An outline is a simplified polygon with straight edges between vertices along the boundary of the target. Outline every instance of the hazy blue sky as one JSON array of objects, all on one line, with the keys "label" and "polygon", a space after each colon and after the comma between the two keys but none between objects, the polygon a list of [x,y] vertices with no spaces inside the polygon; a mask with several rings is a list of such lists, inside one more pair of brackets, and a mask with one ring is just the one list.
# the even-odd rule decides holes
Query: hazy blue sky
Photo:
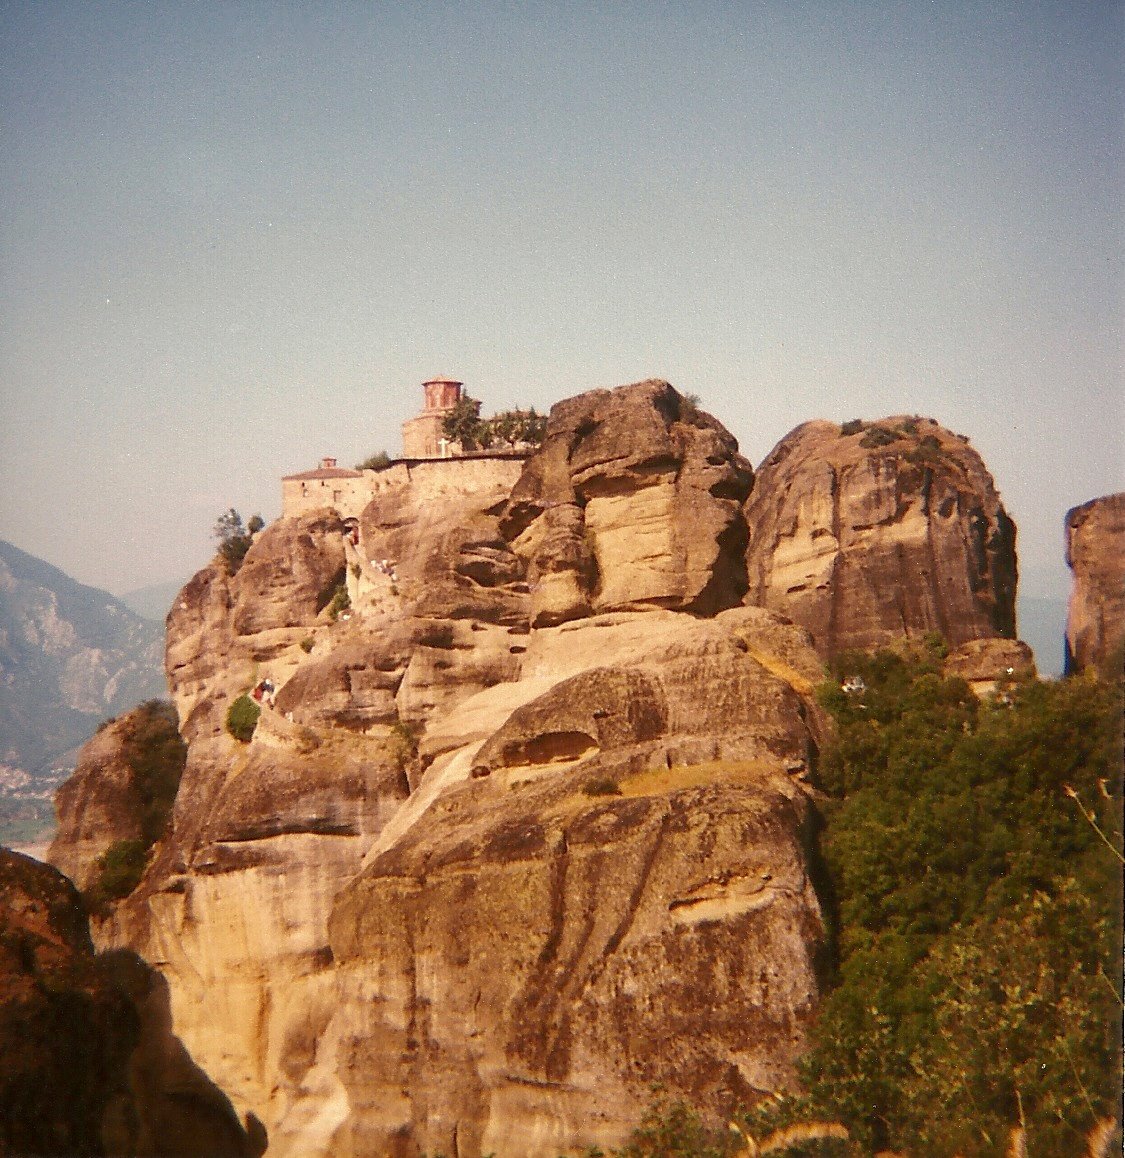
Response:
[{"label": "hazy blue sky", "polygon": [[919,412],[971,436],[1019,527],[1021,562],[1031,588],[1064,592],[1061,521],[1068,506],[1124,486],[1122,375],[1123,10],[1121,4],[843,3],[384,4],[180,3],[0,3],[0,372],[4,417],[0,464],[0,535],[85,581],[117,592],[190,574],[211,556],[210,528],[221,509],[279,514],[281,477],[333,453],[347,466],[379,448],[398,451],[400,422],[419,407],[421,380],[441,372],[462,378],[491,411],[658,375],[693,393],[734,432],[755,465],[799,421]]}]

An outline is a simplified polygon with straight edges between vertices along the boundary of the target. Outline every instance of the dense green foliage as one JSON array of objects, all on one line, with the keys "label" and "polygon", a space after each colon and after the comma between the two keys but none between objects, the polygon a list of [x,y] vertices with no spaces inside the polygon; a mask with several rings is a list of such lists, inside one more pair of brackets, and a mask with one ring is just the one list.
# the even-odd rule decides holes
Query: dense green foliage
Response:
[{"label": "dense green foliage", "polygon": [[391,459],[388,453],[384,449],[374,453],[361,462],[356,464],[355,470],[363,470],[367,469],[376,470],[381,470],[390,465]]},{"label": "dense green foliage", "polygon": [[161,838],[169,821],[186,760],[186,746],[179,732],[176,710],[168,700],[149,700],[130,713],[128,729],[123,739],[122,756],[130,769],[134,792],[140,803],[142,839],[148,848]]},{"label": "dense green foliage", "polygon": [[517,409],[500,412],[486,419],[480,417],[481,402],[465,394],[443,421],[443,433],[446,438],[459,442],[464,451],[487,449],[496,444],[506,444],[510,449],[519,446],[538,446],[544,438],[547,419],[533,408],[527,410]]},{"label": "dense green foliage", "polygon": [[[728,1132],[721,1132],[707,1127],[696,1112],[681,1102],[667,1102],[659,1099],[648,1111],[623,1148],[611,1151],[613,1158],[721,1158],[734,1152],[735,1138]],[[601,1151],[591,1151],[589,1158],[600,1158]]]},{"label": "dense green foliage", "polygon": [[980,702],[963,681],[942,678],[933,652],[906,657],[885,653],[842,658],[835,674],[860,676],[866,689],[850,695],[831,683],[821,698],[837,719],[840,739],[821,765],[822,782],[831,794],[823,849],[836,893],[838,976],[820,1014],[805,1072],[816,1110],[844,1120],[861,1143],[935,1155],[1003,1154],[1009,1129],[1025,1120],[1034,1153],[1076,1153],[1098,1119],[1113,1114],[1120,1059],[1121,687],[1086,679],[1017,683],[994,701]]},{"label": "dense green foliage", "polygon": [[145,870],[149,848],[141,839],[115,841],[98,860],[99,876],[86,895],[87,904],[93,912],[102,912],[108,903],[128,896],[137,886]]},{"label": "dense green foliage", "polygon": [[236,739],[243,743],[249,743],[257,724],[261,710],[259,705],[247,694],[242,694],[231,703],[226,719],[226,729]]}]

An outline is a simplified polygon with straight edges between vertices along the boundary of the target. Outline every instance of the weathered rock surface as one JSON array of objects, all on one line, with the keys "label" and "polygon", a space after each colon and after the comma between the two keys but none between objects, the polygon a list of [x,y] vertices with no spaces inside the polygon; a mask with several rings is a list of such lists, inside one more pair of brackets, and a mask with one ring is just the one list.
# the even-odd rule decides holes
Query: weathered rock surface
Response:
[{"label": "weathered rock surface", "polygon": [[1037,675],[1032,649],[1023,641],[1003,639],[976,639],[963,644],[948,655],[942,665],[945,675],[959,677],[967,681],[978,695],[993,693],[1000,684],[1017,679],[1033,678]]},{"label": "weathered rock surface", "polygon": [[236,575],[230,576],[219,557],[192,578],[173,604],[167,620],[165,666],[185,739],[222,733],[227,697],[232,690],[235,696],[252,685],[262,664],[295,666],[302,639],[307,639],[337,587],[344,582],[344,547],[339,516],[327,509],[274,525],[257,535]]},{"label": "weathered rock surface", "polygon": [[[351,1112],[340,1119],[333,1145],[369,1153],[459,1152],[552,1155],[592,1140],[618,1140],[637,1119],[657,1081],[719,1114],[766,1091],[791,1088],[795,1061],[818,990],[813,963],[822,925],[804,854],[810,805],[804,785],[822,722],[802,676],[769,645],[783,638],[806,671],[819,671],[801,632],[760,611],[737,609],[707,623],[665,611],[602,616],[535,633],[527,657],[527,682],[541,693],[514,710],[502,704],[490,737],[437,758],[425,774],[446,784],[422,818],[391,842],[377,841],[360,876],[343,892],[332,914],[331,943],[340,985],[337,1010],[326,1031]],[[792,684],[752,657],[769,656]],[[460,710],[467,719],[484,704],[468,701]]]},{"label": "weathered rock surface", "polygon": [[1073,576],[1066,631],[1066,668],[1068,672],[1090,669],[1121,669],[1123,644],[1125,640],[1125,491],[1092,500],[1069,511],[1066,517],[1066,557]]},{"label": "weathered rock surface", "polygon": [[123,717],[100,730],[81,749],[75,773],[55,792],[55,803],[59,826],[46,858],[83,890],[89,887],[95,875],[98,858],[116,841],[140,839],[142,803],[135,789],[131,770],[123,758],[122,750],[128,721]]},{"label": "weathered rock surface", "polygon": [[[229,1097],[251,1141],[284,1158],[337,1154],[503,1153],[548,1158],[586,1143],[616,1144],[645,1109],[653,1081],[714,1113],[792,1085],[805,1027],[816,1003],[821,917],[807,861],[815,768],[827,725],[812,691],[824,673],[807,631],[767,607],[746,605],[748,558],[763,602],[774,606],[774,564],[748,544],[744,506],[754,478],[730,434],[660,381],[572,398],[552,409],[546,440],[510,493],[485,477],[444,487],[439,463],[428,464],[426,488],[394,479],[351,522],[326,509],[279,521],[258,535],[236,575],[214,562],[185,587],[168,618],[167,669],[189,751],[170,830],[138,888],[96,931],[101,944],[134,950],[159,971],[170,1033]],[[861,616],[875,615],[869,642],[934,628],[961,642],[947,620],[956,613],[965,638],[1001,633],[1004,581],[1015,582],[1012,530],[975,455],[946,432],[923,424],[915,440],[874,455],[830,431],[850,452],[831,484],[801,501],[812,466],[777,484],[751,524],[765,535],[769,515],[784,532],[776,566],[799,571],[824,501],[837,553],[825,566],[850,617],[829,617],[831,647],[859,644]],[[932,596],[910,594],[922,610],[891,617],[863,585],[891,578],[930,560]],[[277,688],[247,744],[224,728],[231,702],[265,677]]]},{"label": "weathered rock surface", "polygon": [[778,610],[810,630],[819,653],[826,658],[849,648],[872,649],[900,638],[939,632],[953,648],[978,637],[1015,637],[1016,531],[979,456],[965,441],[928,419],[897,417],[870,424],[806,423],[783,438],[762,464],[745,514],[749,527],[747,602]]},{"label": "weathered rock surface", "polygon": [[754,481],[750,464],[737,453],[737,441],[715,420],[688,403],[666,382],[653,380],[608,391],[592,391],[552,407],[542,449],[527,462],[504,513],[500,528],[518,556],[528,563],[533,626],[548,626],[600,611],[653,606],[710,614],[738,603],[747,585],[742,554],[746,536],[740,508]]},{"label": "weathered rock surface", "polygon": [[[185,586],[168,617],[167,670],[189,751],[170,831],[137,889],[96,931],[102,945],[136,950],[162,974],[172,1035],[229,1097],[242,1120],[260,1120],[274,1155],[500,1149],[554,1158],[558,1146],[618,1139],[642,1112],[657,1077],[719,1111],[753,1091],[786,1088],[818,987],[812,965],[822,929],[805,862],[808,787],[825,724],[810,692],[821,671],[804,631],[760,609],[738,606],[745,587],[743,502],[753,477],[728,433],[660,382],[574,399],[555,410],[547,443],[513,495],[492,484],[433,497],[403,484],[377,496],[353,525],[326,509],[276,523],[259,534],[234,576],[217,560]],[[230,703],[266,676],[278,690],[247,745],[225,732]],[[580,620],[543,597],[555,574],[578,591]],[[423,1037],[408,1025],[430,1002],[434,1013]],[[622,795],[588,795],[585,786],[604,779]]]},{"label": "weathered rock surface", "polygon": [[59,826],[46,858],[85,892],[98,876],[98,860],[117,842],[137,841],[149,846],[158,836],[166,815],[165,800],[174,797],[185,755],[173,707],[165,701],[149,701],[103,726],[81,749],[75,773],[54,794]]}]

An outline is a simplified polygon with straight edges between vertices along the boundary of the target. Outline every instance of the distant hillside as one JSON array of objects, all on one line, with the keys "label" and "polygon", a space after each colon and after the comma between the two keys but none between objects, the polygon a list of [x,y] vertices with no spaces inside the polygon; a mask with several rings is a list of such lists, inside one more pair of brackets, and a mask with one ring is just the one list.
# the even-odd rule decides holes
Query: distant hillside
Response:
[{"label": "distant hillside", "polygon": [[[99,722],[147,699],[166,695],[162,666],[163,628],[135,614],[109,593],[81,585],[51,565],[0,540],[0,840],[9,841],[30,836],[43,817],[50,819],[50,793],[62,774],[73,767],[75,750],[91,735]],[[19,831],[10,831],[3,821],[19,819]]]},{"label": "distant hillside", "polygon": [[119,601],[135,613],[143,618],[163,624],[174,599],[187,581],[186,579],[147,586],[127,592],[119,596]]}]

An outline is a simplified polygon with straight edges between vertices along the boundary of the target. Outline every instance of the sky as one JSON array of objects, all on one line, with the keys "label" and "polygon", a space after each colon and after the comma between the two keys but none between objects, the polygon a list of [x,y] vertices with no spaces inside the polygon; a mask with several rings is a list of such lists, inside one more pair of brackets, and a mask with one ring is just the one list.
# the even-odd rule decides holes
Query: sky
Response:
[{"label": "sky", "polygon": [[419,409],[424,378],[453,375],[491,412],[658,376],[693,394],[732,431],[755,466],[799,422],[919,413],[971,437],[1017,525],[1024,592],[1048,597],[1067,593],[1062,521],[1069,506],[1125,487],[1123,359],[1123,5],[1119,3],[710,3],[185,3],[54,3],[0,3],[0,537],[114,594],[190,575],[211,557],[214,519],[227,508],[278,516],[281,478],[332,454],[348,467],[377,450],[400,451],[400,423]]}]

